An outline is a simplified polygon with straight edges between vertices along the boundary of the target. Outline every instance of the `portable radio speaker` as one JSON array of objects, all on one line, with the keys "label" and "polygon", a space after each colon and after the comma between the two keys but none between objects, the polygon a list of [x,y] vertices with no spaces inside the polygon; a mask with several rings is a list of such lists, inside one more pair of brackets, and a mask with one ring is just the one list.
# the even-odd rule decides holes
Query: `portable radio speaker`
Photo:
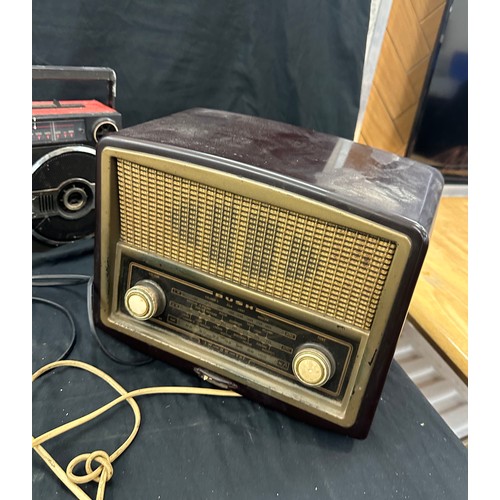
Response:
[{"label": "portable radio speaker", "polygon": [[116,75],[112,68],[57,66],[32,66],[33,83],[51,80],[67,81],[70,86],[83,82],[90,86],[92,82],[106,83],[107,91],[107,104],[103,103],[95,99],[32,101],[32,220],[33,250],[44,250],[81,239],[93,237],[95,232],[95,210],[96,144],[105,135],[121,128],[122,120],[121,114],[115,109]]},{"label": "portable radio speaker", "polygon": [[201,378],[308,422],[359,438],[367,437],[428,245],[429,235],[443,187],[442,175],[432,167],[330,135],[255,117],[199,108],[124,129],[102,139],[99,144],[96,213],[97,220],[93,306],[97,326],[141,350],[198,374]]}]

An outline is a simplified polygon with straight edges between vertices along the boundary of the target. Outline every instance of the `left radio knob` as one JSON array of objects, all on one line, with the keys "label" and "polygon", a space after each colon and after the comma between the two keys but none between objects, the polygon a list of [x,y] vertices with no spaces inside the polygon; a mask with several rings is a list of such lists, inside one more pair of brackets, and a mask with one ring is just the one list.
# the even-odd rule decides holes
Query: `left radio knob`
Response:
[{"label": "left radio knob", "polygon": [[155,282],[151,280],[141,280],[126,291],[124,300],[126,309],[134,318],[145,321],[162,313],[166,306],[166,300],[165,295],[161,287]]}]

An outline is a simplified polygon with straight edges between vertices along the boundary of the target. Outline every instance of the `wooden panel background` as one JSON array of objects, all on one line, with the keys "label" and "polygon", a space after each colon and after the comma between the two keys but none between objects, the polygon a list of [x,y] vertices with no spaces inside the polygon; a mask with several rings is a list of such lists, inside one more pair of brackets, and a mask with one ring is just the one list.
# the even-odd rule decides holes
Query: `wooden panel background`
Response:
[{"label": "wooden panel background", "polygon": [[401,156],[405,155],[429,63],[446,3],[446,0],[393,0],[379,58],[359,135],[358,142],[396,153]]}]

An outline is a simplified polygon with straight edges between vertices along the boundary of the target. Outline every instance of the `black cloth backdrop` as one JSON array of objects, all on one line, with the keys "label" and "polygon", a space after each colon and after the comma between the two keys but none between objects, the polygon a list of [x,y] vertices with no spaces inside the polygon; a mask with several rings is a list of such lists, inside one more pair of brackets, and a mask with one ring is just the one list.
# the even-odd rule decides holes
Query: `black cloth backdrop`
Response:
[{"label": "black cloth backdrop", "polygon": [[[74,0],[67,2],[52,0],[33,0],[32,5],[32,63],[39,65],[93,66],[111,67],[117,74],[117,110],[122,113],[124,127],[197,106],[233,111],[283,121],[352,139],[357,119],[366,40],[371,0],[276,0],[272,1],[258,0],[127,1],[119,0]],[[33,99],[65,99],[106,98],[104,87],[85,83],[33,82]]]}]

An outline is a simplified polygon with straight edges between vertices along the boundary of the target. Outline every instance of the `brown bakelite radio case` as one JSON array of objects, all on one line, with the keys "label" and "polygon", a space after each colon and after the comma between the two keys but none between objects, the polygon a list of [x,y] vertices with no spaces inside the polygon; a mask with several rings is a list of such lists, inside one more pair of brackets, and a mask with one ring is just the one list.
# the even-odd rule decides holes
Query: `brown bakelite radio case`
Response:
[{"label": "brown bakelite radio case", "polygon": [[121,130],[101,140],[98,147],[97,220],[93,309],[98,326],[141,350],[196,373],[203,379],[308,422],[359,438],[367,437],[429,242],[429,235],[443,187],[442,175],[434,168],[337,137],[255,117],[206,109],[194,109]]}]

